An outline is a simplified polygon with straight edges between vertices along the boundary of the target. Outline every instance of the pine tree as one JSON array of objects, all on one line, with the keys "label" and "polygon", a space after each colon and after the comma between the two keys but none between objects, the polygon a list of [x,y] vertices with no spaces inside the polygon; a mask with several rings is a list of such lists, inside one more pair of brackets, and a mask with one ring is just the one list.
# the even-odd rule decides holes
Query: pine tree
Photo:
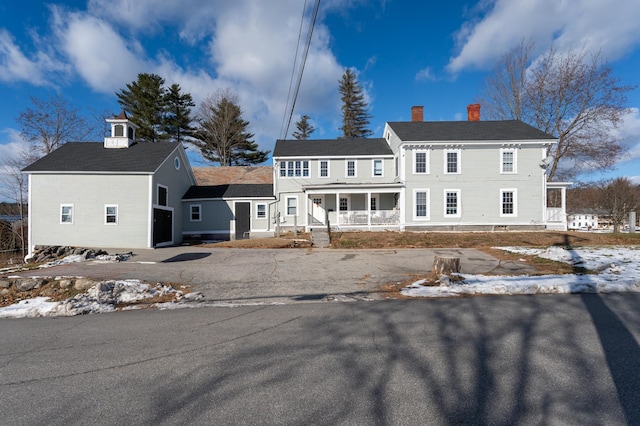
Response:
[{"label": "pine tree", "polygon": [[316,129],[309,123],[310,117],[307,115],[302,115],[300,119],[296,124],[297,131],[293,131],[292,135],[295,139],[302,140],[310,139],[309,137]]},{"label": "pine tree", "polygon": [[223,91],[219,90],[207,98],[201,103],[197,119],[197,125],[192,143],[200,149],[203,158],[224,166],[258,164],[266,161],[269,151],[260,151],[257,144],[251,140],[255,135],[246,131],[250,123],[242,118],[242,111],[239,105],[237,96],[228,89]]},{"label": "pine tree", "polygon": [[185,138],[190,136],[193,130],[191,124],[192,120],[191,115],[191,108],[195,106],[192,97],[189,93],[181,93],[180,84],[174,83],[167,90],[164,98],[165,106],[164,127],[165,131],[172,141],[177,142],[184,142]]},{"label": "pine tree", "polygon": [[136,133],[138,138],[150,142],[155,142],[161,139],[166,139],[168,136],[163,132],[165,107],[165,96],[164,79],[158,75],[152,74],[140,73],[136,81],[126,84],[127,89],[123,89],[119,92],[117,92],[118,102],[132,117],[132,119],[139,127]]},{"label": "pine tree", "polygon": [[368,106],[364,98],[363,90],[361,85],[358,81],[356,75],[347,69],[339,82],[339,90],[343,104],[341,109],[343,116],[343,125],[339,128],[343,133],[343,138],[366,138],[374,133],[368,129],[370,116],[368,112]]}]

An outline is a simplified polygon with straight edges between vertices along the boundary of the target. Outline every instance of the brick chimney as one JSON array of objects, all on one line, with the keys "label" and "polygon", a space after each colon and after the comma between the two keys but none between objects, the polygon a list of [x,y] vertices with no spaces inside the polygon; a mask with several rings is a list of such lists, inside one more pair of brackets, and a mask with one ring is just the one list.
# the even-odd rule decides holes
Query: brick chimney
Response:
[{"label": "brick chimney", "polygon": [[412,106],[411,111],[411,121],[414,122],[422,122],[423,120],[423,110],[424,110],[423,106]]},{"label": "brick chimney", "polygon": [[480,121],[480,109],[481,105],[479,104],[471,104],[467,106],[468,117],[468,121]]}]

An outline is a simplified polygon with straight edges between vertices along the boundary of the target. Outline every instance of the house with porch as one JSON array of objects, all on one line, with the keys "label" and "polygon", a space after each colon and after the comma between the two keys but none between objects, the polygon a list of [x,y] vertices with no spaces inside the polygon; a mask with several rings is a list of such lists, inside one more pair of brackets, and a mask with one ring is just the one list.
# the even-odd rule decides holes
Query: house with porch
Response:
[{"label": "house with porch", "polygon": [[[518,120],[496,121],[480,121],[480,105],[469,105],[467,121],[423,122],[423,107],[413,107],[411,122],[387,122],[381,139],[289,140],[277,140],[274,150],[274,193],[277,198],[276,214],[282,227],[303,227],[308,230],[330,227],[342,229],[432,231],[469,231],[566,229],[566,188],[571,182],[547,183],[545,169],[549,148],[557,142],[556,138]],[[547,194],[549,190],[558,191],[557,204],[548,207]]]}]

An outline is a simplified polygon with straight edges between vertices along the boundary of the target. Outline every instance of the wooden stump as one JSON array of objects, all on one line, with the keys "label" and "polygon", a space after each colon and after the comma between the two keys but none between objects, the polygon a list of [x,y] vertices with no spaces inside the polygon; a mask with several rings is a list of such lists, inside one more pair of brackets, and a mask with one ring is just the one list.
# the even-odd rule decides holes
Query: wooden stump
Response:
[{"label": "wooden stump", "polygon": [[459,272],[460,268],[460,257],[454,257],[436,256],[433,263],[432,272],[438,276],[443,275],[447,275],[451,273],[455,273]]}]

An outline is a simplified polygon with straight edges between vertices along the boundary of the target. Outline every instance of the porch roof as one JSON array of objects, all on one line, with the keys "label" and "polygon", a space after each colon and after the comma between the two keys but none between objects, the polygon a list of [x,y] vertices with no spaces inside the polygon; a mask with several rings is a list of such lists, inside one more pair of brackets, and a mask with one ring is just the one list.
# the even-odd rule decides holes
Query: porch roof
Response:
[{"label": "porch roof", "polygon": [[310,185],[303,185],[302,188],[305,191],[312,191],[325,190],[334,193],[347,191],[356,192],[394,192],[404,187],[403,183],[394,182],[390,183],[333,183]]}]

